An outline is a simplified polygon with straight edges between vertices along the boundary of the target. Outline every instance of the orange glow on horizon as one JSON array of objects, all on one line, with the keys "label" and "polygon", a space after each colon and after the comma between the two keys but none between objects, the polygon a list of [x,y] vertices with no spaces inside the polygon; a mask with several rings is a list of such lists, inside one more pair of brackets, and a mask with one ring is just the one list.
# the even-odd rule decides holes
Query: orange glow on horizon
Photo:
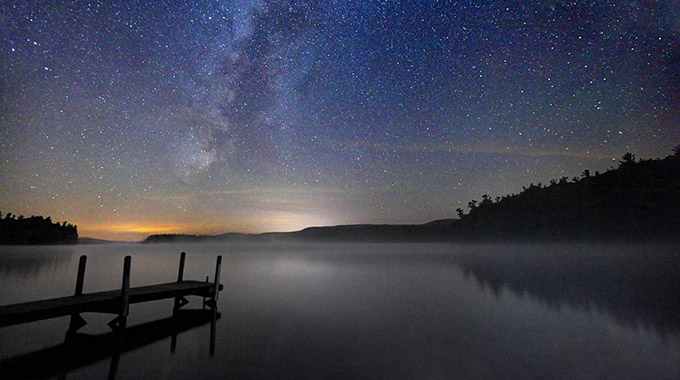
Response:
[{"label": "orange glow on horizon", "polygon": [[87,224],[82,227],[79,226],[79,237],[88,237],[107,240],[122,241],[137,241],[142,240],[149,235],[155,234],[180,233],[186,226],[171,224],[159,224],[155,225],[151,224],[135,223],[106,223],[102,224]]},{"label": "orange glow on horizon", "polygon": [[150,223],[138,222],[82,224],[79,228],[79,236],[115,241],[126,241],[131,242],[143,240],[150,235],[159,234],[182,234],[215,235],[232,232],[243,233],[286,232],[299,230],[312,226],[319,226],[332,224],[328,218],[321,216],[295,212],[280,212],[272,212],[246,220],[221,220],[189,222],[184,224],[174,223]]}]

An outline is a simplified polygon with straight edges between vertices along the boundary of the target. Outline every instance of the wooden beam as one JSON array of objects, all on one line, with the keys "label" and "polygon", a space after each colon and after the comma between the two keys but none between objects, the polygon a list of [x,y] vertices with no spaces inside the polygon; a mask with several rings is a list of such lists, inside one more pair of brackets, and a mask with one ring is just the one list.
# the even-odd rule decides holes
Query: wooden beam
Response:
[{"label": "wooden beam", "polygon": [[[75,292],[74,296],[78,296],[82,295],[83,291],[85,270],[86,269],[87,255],[82,255],[79,259],[79,263],[76,282]],[[77,330],[86,325],[87,322],[82,317],[79,313],[71,315],[68,331],[67,329],[67,335],[75,333]]]},{"label": "wooden beam", "polygon": [[82,294],[83,290],[85,270],[86,268],[87,256],[85,255],[81,255],[83,256],[80,256],[76,283],[75,294],[73,294],[77,296]]},{"label": "wooden beam", "polygon": [[[222,256],[218,254],[216,266],[214,281],[211,293],[208,300],[204,300],[204,307],[206,305],[213,309],[217,308],[217,302],[220,289],[220,282],[219,284],[220,278],[221,266]],[[208,282],[208,278],[206,278],[206,282]]]},{"label": "wooden beam", "polygon": [[121,315],[127,318],[129,311],[129,305],[130,283],[131,261],[131,256],[127,255],[124,260],[124,267],[122,285],[121,293],[122,301],[122,306]]},{"label": "wooden beam", "polygon": [[177,282],[181,282],[183,279],[183,275],[185,263],[186,254],[185,252],[181,252],[180,259],[179,267],[178,276]]},{"label": "wooden beam", "polygon": [[[181,252],[179,266],[177,282],[182,282],[186,256],[186,252]],[[187,299],[182,296],[175,297],[173,313],[179,310],[180,308],[189,303]]]},{"label": "wooden beam", "polygon": [[124,264],[122,284],[120,294],[120,300],[121,302],[118,316],[111,321],[108,325],[115,331],[120,331],[125,329],[129,310],[130,279],[131,260],[131,256],[127,255],[124,260]]},{"label": "wooden beam", "polygon": [[217,301],[219,293],[220,278],[221,268],[222,256],[218,254],[217,259],[215,272],[214,285],[214,293],[213,298],[216,302]]},{"label": "wooden beam", "polygon": [[[177,273],[177,282],[181,282],[184,278],[184,262],[187,256],[186,252],[182,252],[179,256],[179,270]],[[175,305],[172,309],[173,314],[174,313],[185,305],[189,303],[187,299],[181,296],[175,298]]]}]

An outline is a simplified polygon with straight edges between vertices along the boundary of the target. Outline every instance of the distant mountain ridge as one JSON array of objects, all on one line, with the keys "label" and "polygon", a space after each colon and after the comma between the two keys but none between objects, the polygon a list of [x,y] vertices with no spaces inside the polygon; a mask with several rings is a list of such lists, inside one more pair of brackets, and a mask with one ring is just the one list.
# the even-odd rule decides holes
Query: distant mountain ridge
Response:
[{"label": "distant mountain ridge", "polygon": [[273,232],[257,234],[229,233],[217,235],[198,235],[176,234],[151,235],[145,239],[143,243],[199,242],[212,241],[271,241],[290,240],[316,242],[330,241],[391,242],[443,241],[448,239],[451,231],[450,227],[457,221],[454,219],[443,219],[419,225],[376,225],[370,224],[309,227],[299,231],[289,232]]},{"label": "distant mountain ridge", "polygon": [[417,242],[440,241],[464,242],[495,241],[595,241],[628,240],[635,241],[680,240],[680,145],[674,155],[663,158],[637,161],[634,155],[628,153],[622,157],[619,167],[603,173],[585,171],[578,177],[553,180],[548,184],[531,185],[519,193],[493,199],[485,194],[480,202],[473,200],[468,203],[469,212],[458,209],[459,219],[442,219],[419,225],[346,225],[323,227],[310,227],[299,231],[284,233],[247,234],[231,233],[213,236],[185,235],[151,235],[144,243],[168,242],[233,241],[273,241],[278,240],[364,242]]},{"label": "distant mountain ridge", "polygon": [[110,244],[113,243],[120,243],[122,242],[94,238],[86,237],[79,237],[78,240],[78,244],[85,245]]}]

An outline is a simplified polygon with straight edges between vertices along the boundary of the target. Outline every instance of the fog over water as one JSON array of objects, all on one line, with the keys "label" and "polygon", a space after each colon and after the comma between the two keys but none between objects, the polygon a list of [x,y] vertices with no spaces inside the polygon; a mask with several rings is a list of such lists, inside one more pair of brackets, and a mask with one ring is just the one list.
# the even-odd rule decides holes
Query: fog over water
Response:
[{"label": "fog over water", "polygon": [[[184,330],[177,334],[174,353],[171,349],[173,339],[164,324],[172,314],[172,300],[131,305],[128,323],[133,336],[124,336],[118,347],[107,339],[109,314],[83,314],[88,323],[80,332],[101,337],[74,349],[62,346],[69,319],[63,318],[0,328],[0,377],[56,378],[64,374],[72,378],[153,378],[427,378],[680,378],[680,334],[676,285],[678,280],[677,247],[666,245],[593,245],[313,244],[129,244],[34,247],[0,247],[0,305],[73,294],[79,255],[88,255],[84,292],[119,288],[124,255],[132,255],[132,287],[175,280],[180,251],[188,252],[184,278],[202,280],[213,276],[216,256],[223,255],[222,282],[225,288],[217,304],[221,317],[212,323],[200,319],[187,320]],[[186,309],[201,309],[201,299],[193,297]],[[215,336],[214,352],[211,356],[211,329]],[[41,360],[44,366],[28,365]]]}]

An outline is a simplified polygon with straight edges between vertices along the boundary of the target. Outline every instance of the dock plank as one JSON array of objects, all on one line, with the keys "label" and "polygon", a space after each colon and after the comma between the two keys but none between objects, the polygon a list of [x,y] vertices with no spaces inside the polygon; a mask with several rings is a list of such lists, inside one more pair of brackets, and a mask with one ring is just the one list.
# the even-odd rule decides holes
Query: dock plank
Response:
[{"label": "dock plank", "polygon": [[[121,289],[113,290],[52,299],[0,306],[0,327],[87,312],[110,312],[120,307],[121,301]],[[191,295],[210,297],[214,290],[214,283],[195,281],[182,281],[130,288],[129,303],[137,303]]]}]

